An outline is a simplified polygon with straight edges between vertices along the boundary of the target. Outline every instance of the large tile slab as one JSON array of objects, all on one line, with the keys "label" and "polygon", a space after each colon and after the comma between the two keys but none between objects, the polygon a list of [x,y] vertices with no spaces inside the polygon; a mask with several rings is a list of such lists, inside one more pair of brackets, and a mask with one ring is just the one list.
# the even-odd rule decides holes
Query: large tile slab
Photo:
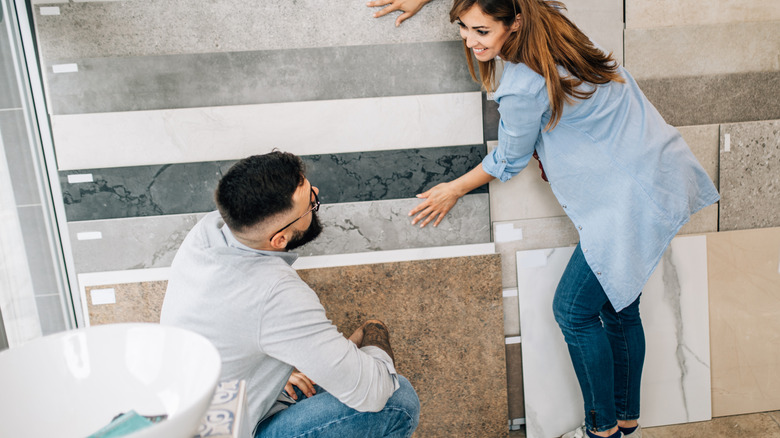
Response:
[{"label": "large tile slab", "polygon": [[[213,194],[219,180],[235,161],[219,161],[193,163],[80,170],[59,172],[67,219],[73,221],[207,212],[215,209]],[[400,150],[302,156],[308,178],[320,189],[320,199],[325,204],[365,201],[412,198],[439,182],[453,179],[471,169],[480,162],[484,153],[483,145]],[[486,193],[487,186],[476,189],[473,193]]]},{"label": "large tile slab", "polygon": [[718,418],[705,422],[648,428],[642,430],[644,438],[688,438],[711,437],[745,437],[780,438],[780,426],[770,413],[757,414]]},{"label": "large tile slab", "polygon": [[710,290],[711,347],[712,363],[712,402],[713,416],[723,416],[780,409],[780,380],[777,373],[780,368],[780,355],[777,347],[780,343],[780,228],[723,232],[707,234],[708,281]]},{"label": "large tile slab", "polygon": [[9,33],[6,29],[8,21],[0,17],[0,109],[21,108],[21,103],[18,85],[16,79],[16,73],[14,67],[14,61],[11,42],[9,38]]},{"label": "large tile slab", "polygon": [[[676,237],[643,291],[641,306],[647,344],[647,353],[643,372],[641,424],[648,427],[658,425],[707,420],[710,416],[709,324],[707,308],[706,236]],[[555,289],[574,248],[562,248],[517,252],[517,258],[523,357],[523,375],[528,438],[553,437],[576,428],[583,420],[582,398],[565,342],[552,313],[552,301]]]},{"label": "large tile slab", "polygon": [[12,110],[0,110],[0,135],[5,146],[4,154],[9,163],[14,163],[9,168],[15,200],[19,205],[37,204],[41,202],[38,187],[38,179],[35,174],[32,156],[32,150],[27,132],[23,109],[14,109]]},{"label": "large tile slab", "polygon": [[[356,3],[349,0],[293,2],[257,2],[242,0],[226,0],[194,3],[186,0],[169,0],[164,2],[136,1],[131,8],[124,2],[96,3],[72,3],[59,6],[59,15],[41,15],[39,7],[34,7],[34,19],[42,57],[47,60],[68,58],[136,56],[173,54],[292,49],[321,47],[460,40],[457,27],[449,22],[448,13],[451,5],[447,2],[432,2],[399,28],[394,28],[395,13],[377,20],[371,17],[374,11],[360,2]],[[41,0],[32,3],[57,3],[50,0]]]},{"label": "large tile slab", "polygon": [[86,306],[89,310],[88,319],[90,325],[97,325],[118,323],[141,322],[160,323],[160,313],[167,285],[167,279],[163,281],[99,285],[86,287]]},{"label": "large tile slab", "polygon": [[720,230],[730,230],[771,227],[780,226],[780,160],[780,120],[721,125],[720,176],[721,187],[720,216]]},{"label": "large tile slab", "polygon": [[[719,186],[719,125],[715,124],[695,126],[685,126],[677,128],[699,162],[717,187]],[[688,223],[684,225],[678,234],[694,234],[718,231],[718,203],[705,208],[693,215]]]},{"label": "large tile slab", "polygon": [[593,41],[608,52],[612,52],[619,64],[623,62],[623,39],[624,21],[623,14],[624,2],[620,0],[580,0],[564,2],[567,8],[567,15],[576,26],[581,30]]},{"label": "large tile slab", "polygon": [[[437,228],[411,226],[407,212],[420,201],[416,198],[395,200],[352,203],[324,204],[318,212],[324,231],[316,240],[295,251],[302,256],[345,254],[402,249],[464,245],[490,242],[490,228],[487,194],[476,194],[463,197],[458,208],[452,211]],[[177,250],[191,228],[205,213],[72,222],[68,224],[75,271],[81,273],[169,267]],[[466,235],[462,230],[470,230]]]},{"label": "large tile slab", "polygon": [[775,71],[691,77],[673,77],[639,80],[638,84],[644,93],[668,123],[674,126],[679,126],[780,119],[780,99],[777,99],[777,91],[780,87],[780,71]]},{"label": "large tile slab", "polygon": [[780,66],[774,54],[780,52],[780,21],[760,22],[729,23],[697,26],[671,27],[648,29],[625,29],[625,66],[637,80],[677,77],[691,77],[721,75],[748,72],[777,71]]},{"label": "large tile slab", "polygon": [[239,159],[249,155],[269,152],[275,148],[303,155],[434,147],[483,143],[481,115],[481,92],[435,95],[391,97],[271,104],[51,116],[58,170],[83,169]]},{"label": "large tile slab", "polygon": [[780,20],[780,3],[774,2],[758,2],[751,0],[632,0],[625,4],[626,28],[647,28],[745,22],[768,21],[775,21]]},{"label": "large tile slab", "polygon": [[[47,82],[47,98],[51,115],[204,107],[414,95],[440,94],[479,91],[479,85],[470,78],[460,41],[340,47],[327,48],[136,57],[87,58],[58,60],[42,66]],[[76,64],[77,72],[54,73],[51,69],[63,64]]]}]

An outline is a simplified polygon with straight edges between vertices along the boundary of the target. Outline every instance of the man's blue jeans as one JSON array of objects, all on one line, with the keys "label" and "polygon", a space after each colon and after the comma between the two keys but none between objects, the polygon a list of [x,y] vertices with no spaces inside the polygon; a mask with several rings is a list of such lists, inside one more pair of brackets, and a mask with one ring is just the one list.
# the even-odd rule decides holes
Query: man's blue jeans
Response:
[{"label": "man's blue jeans", "polygon": [[347,406],[315,384],[316,394],[308,399],[295,387],[298,398],[297,403],[269,418],[259,425],[255,436],[264,438],[321,437],[333,438],[356,437],[376,437],[409,438],[418,425],[420,406],[417,394],[407,379],[398,375],[400,386],[387,402],[383,410],[376,412],[360,412]]},{"label": "man's blue jeans", "polygon": [[620,312],[615,312],[599,282],[586,261],[580,246],[578,244],[557,288],[553,303],[554,315],[565,338],[584,399],[586,428],[593,431],[606,431],[616,426],[618,420],[634,420],[639,418],[641,374],[645,355],[645,339],[639,312],[639,298]]}]

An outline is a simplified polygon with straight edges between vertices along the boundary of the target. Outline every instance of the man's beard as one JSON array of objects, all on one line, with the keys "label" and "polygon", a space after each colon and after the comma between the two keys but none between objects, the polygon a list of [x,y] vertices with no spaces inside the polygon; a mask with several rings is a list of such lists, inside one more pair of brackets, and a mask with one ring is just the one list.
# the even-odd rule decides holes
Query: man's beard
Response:
[{"label": "man's beard", "polygon": [[311,213],[312,217],[310,226],[304,231],[297,231],[293,234],[286,247],[287,250],[292,250],[308,243],[318,237],[322,230],[322,227],[316,212],[312,211]]}]

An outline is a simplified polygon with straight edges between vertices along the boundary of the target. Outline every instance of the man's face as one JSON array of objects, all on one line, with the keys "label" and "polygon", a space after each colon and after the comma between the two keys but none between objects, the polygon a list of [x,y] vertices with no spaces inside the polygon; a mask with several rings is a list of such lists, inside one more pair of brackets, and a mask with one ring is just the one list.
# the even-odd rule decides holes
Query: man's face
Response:
[{"label": "man's face", "polygon": [[[321,223],[317,215],[317,210],[319,207],[319,200],[317,196],[319,190],[315,187],[306,179],[300,190],[309,195],[305,197],[299,197],[300,201],[297,201],[306,212],[292,224],[293,233],[286,246],[286,250],[292,250],[306,244],[318,237],[322,230]],[[310,223],[306,226],[307,218]]]},{"label": "man's face", "polygon": [[286,247],[287,250],[292,250],[306,244],[318,237],[322,230],[322,227],[316,212],[312,211],[311,214],[311,222],[309,226],[305,231],[295,230]]}]

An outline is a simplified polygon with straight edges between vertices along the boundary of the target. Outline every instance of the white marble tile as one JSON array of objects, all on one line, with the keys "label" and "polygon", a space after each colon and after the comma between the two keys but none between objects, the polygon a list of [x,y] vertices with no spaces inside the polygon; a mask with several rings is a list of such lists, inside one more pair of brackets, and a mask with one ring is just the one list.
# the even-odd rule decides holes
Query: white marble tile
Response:
[{"label": "white marble tile", "polygon": [[754,72],[777,71],[780,66],[776,54],[780,52],[780,20],[767,22],[752,22],[644,29],[625,29],[625,55],[624,64],[636,80],[704,76]]},{"label": "white marble tile", "polygon": [[780,2],[774,1],[734,0],[632,0],[625,3],[626,28],[645,28],[743,22],[769,21],[780,20]]},{"label": "white marble tile", "polygon": [[274,148],[302,155],[476,144],[482,144],[481,92],[464,93],[251,105],[51,116],[59,170],[64,170],[239,159],[249,155],[269,152]]},{"label": "white marble tile", "polygon": [[[706,236],[687,236],[676,238],[646,286],[642,295],[641,308],[647,343],[647,351],[643,374],[640,424],[646,427],[711,419],[710,389],[709,330],[707,291]],[[577,427],[583,420],[583,401],[565,342],[552,313],[552,301],[555,289],[575,247],[517,252],[518,286],[523,355],[523,373],[528,438],[547,438],[560,435]]]}]

